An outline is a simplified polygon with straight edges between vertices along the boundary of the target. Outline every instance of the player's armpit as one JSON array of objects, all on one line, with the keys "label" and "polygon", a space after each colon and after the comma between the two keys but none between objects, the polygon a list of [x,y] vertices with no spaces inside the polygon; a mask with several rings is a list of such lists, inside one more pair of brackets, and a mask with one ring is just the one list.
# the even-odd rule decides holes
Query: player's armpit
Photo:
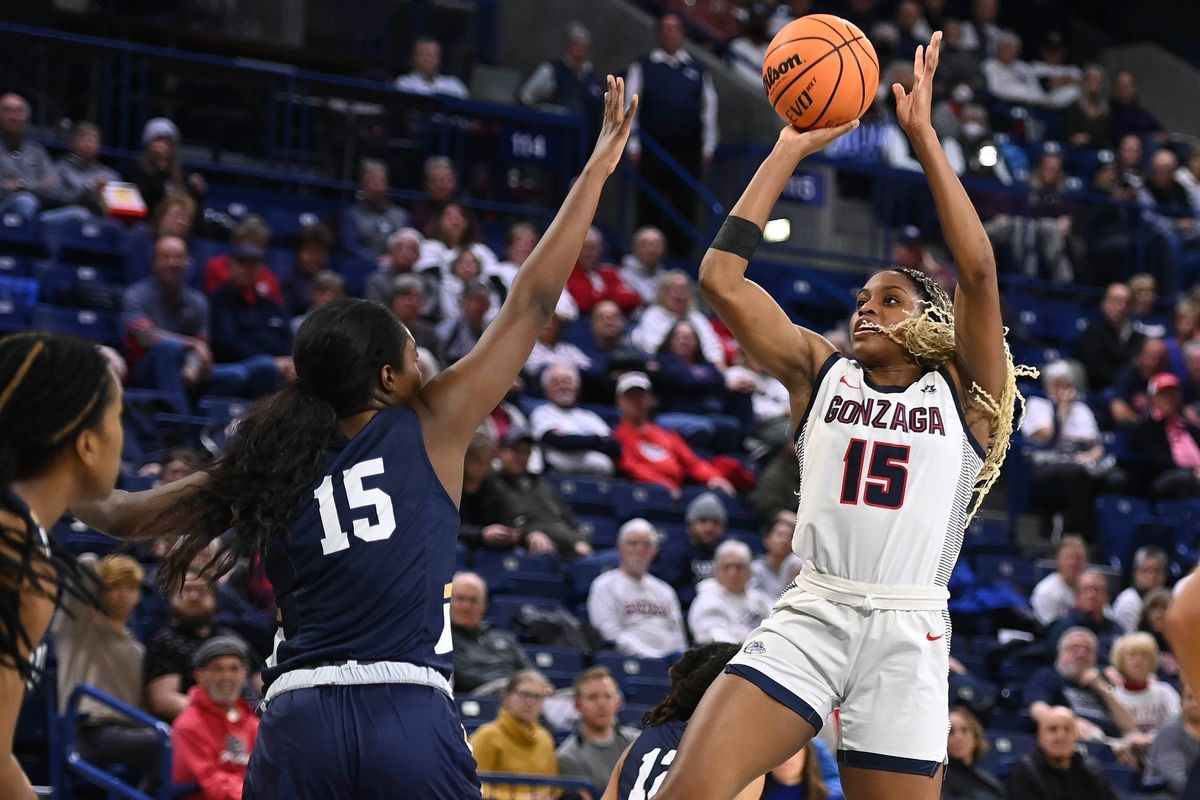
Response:
[{"label": "player's armpit", "polygon": [[833,346],[820,335],[794,324],[777,302],[759,285],[745,277],[746,261],[731,253],[710,249],[701,264],[700,285],[704,298],[730,330],[741,347],[770,374],[777,378],[791,392],[809,385],[819,366],[834,350]]}]

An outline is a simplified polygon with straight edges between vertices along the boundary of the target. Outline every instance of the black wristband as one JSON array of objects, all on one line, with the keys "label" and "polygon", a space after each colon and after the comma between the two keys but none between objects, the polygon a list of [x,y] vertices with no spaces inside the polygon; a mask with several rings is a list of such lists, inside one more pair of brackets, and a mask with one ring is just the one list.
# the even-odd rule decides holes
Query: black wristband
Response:
[{"label": "black wristband", "polygon": [[740,217],[730,215],[722,225],[711,245],[712,249],[720,250],[731,253],[749,261],[762,239],[762,231],[757,225],[750,221]]}]

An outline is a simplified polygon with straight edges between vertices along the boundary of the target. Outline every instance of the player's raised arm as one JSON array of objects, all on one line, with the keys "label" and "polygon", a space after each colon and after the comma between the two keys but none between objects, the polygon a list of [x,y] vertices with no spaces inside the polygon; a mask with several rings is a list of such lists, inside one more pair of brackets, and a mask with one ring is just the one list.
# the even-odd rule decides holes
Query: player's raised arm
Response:
[{"label": "player's raised arm", "polygon": [[151,524],[210,478],[208,474],[200,471],[178,481],[138,492],[115,490],[104,500],[72,506],[71,511],[89,527],[113,537],[126,540],[155,537],[163,533]]},{"label": "player's raised arm", "polygon": [[478,423],[501,401],[530,354],[538,333],[552,313],[580,253],[585,234],[593,220],[602,188],[621,158],[637,106],[636,95],[626,109],[623,79],[608,76],[604,119],[595,149],[546,232],[519,271],[507,299],[474,348],[467,355],[427,384],[420,397],[434,417],[435,425],[466,444]]},{"label": "player's raised arm", "polygon": [[930,121],[932,85],[939,58],[941,35],[939,31],[934,33],[927,48],[918,47],[914,60],[915,81],[911,92],[906,92],[898,83],[892,86],[897,105],[897,119],[910,141],[929,183],[943,231],[959,272],[959,281],[954,300],[956,347],[956,365],[962,371],[964,384],[976,383],[993,398],[1001,397],[1007,373],[996,266],[991,243],[965,190],[950,165]]},{"label": "player's raised arm", "polygon": [[700,268],[700,286],[705,299],[731,331],[740,345],[791,391],[808,383],[820,362],[833,352],[833,346],[817,334],[794,325],[776,301],[758,285],[745,277],[748,262],[761,238],[763,226],[797,165],[803,158],[823,148],[839,136],[857,127],[858,121],[854,121],[837,127],[801,132],[789,126],[783,130],[771,152],[760,166],[705,255]]}]

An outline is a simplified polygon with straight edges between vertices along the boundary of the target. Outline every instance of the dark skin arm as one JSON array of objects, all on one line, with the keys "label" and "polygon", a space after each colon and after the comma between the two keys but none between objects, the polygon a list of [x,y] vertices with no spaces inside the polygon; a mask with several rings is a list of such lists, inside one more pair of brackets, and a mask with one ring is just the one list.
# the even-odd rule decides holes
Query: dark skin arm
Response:
[{"label": "dark skin arm", "polygon": [[450,496],[457,499],[461,493],[463,456],[476,427],[505,396],[529,356],[540,330],[553,312],[568,277],[577,260],[586,233],[594,216],[603,186],[619,162],[637,106],[637,97],[625,108],[623,79],[609,77],[604,124],[592,155],[552,223],[518,273],[507,299],[472,351],[424,386],[413,406],[421,420],[428,451],[435,470]]},{"label": "dark skin arm", "polygon": [[[745,277],[748,261],[732,253],[709,248],[700,266],[700,287],[706,301],[729,328],[738,342],[764,369],[783,383],[791,397],[793,420],[798,420],[807,406],[813,377],[835,348],[817,333],[792,323],[782,308],[762,287]],[[802,132],[790,127],[784,129],[771,152],[762,164],[730,213],[762,228],[799,162],[857,126],[856,121],[838,127]]]},{"label": "dark skin arm", "polygon": [[[911,92],[906,92],[898,83],[892,86],[896,99],[898,122],[907,135],[928,180],[942,228],[958,269],[959,281],[954,297],[956,354],[949,366],[960,396],[965,398],[973,382],[993,398],[999,398],[1006,379],[1007,362],[1003,345],[1003,330],[996,267],[991,243],[965,190],[950,165],[930,122],[930,110],[934,77],[939,60],[941,31],[934,33],[927,48],[919,47],[914,58],[915,81]],[[990,435],[990,414],[973,404],[967,404],[966,412],[973,435],[986,446]]]}]

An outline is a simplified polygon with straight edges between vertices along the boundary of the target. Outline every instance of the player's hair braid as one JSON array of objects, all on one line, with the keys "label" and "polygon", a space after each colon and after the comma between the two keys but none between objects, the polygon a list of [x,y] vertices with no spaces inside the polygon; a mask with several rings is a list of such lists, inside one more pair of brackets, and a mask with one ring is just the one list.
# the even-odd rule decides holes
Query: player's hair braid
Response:
[{"label": "player's hair braid", "polygon": [[[30,659],[35,643],[21,616],[23,593],[54,601],[60,589],[94,604],[92,574],[75,563],[74,556],[51,539],[47,547],[11,492],[13,481],[36,479],[45,473],[64,449],[72,446],[80,432],[97,426],[116,391],[116,383],[105,358],[93,344],[67,336],[32,332],[13,335],[0,341],[0,576],[0,668],[15,669],[25,680],[35,676],[36,670]],[[48,526],[58,520],[39,520]]]},{"label": "player's hair braid", "polygon": [[[934,279],[919,270],[897,267],[887,270],[901,273],[910,280],[923,304],[922,313],[886,328],[871,322],[864,323],[898,344],[911,354],[923,368],[939,368],[954,356],[956,344],[953,307],[950,297]],[[992,418],[991,430],[984,459],[973,488],[973,500],[967,519],[969,523],[998,478],[1009,448],[1014,427],[1018,427],[1024,416],[1025,402],[1016,385],[1016,377],[1038,377],[1038,369],[1014,364],[1011,352],[1005,339],[1003,349],[1006,362],[1006,374],[999,398],[995,398],[973,381],[963,399],[964,405],[977,404]]]},{"label": "player's hair braid", "polygon": [[722,671],[727,663],[738,651],[739,645],[727,643],[712,643],[688,649],[668,671],[672,684],[670,691],[658,705],[646,713],[643,718],[643,726],[659,725],[674,720],[689,720],[707,689]]},{"label": "player's hair braid", "polygon": [[[170,592],[181,587],[192,560],[220,536],[218,549],[201,574],[212,580],[226,573],[242,558],[260,554],[287,535],[290,524],[324,466],[330,449],[346,441],[337,421],[375,406],[380,370],[386,365],[401,371],[406,348],[413,346],[411,334],[383,305],[365,300],[341,299],[310,314],[298,331],[294,349],[295,383],[257,405],[238,426],[220,458],[202,469],[210,479],[148,526],[139,536],[177,534],[160,571],[161,585]],[[221,536],[232,527],[233,536]]]}]

